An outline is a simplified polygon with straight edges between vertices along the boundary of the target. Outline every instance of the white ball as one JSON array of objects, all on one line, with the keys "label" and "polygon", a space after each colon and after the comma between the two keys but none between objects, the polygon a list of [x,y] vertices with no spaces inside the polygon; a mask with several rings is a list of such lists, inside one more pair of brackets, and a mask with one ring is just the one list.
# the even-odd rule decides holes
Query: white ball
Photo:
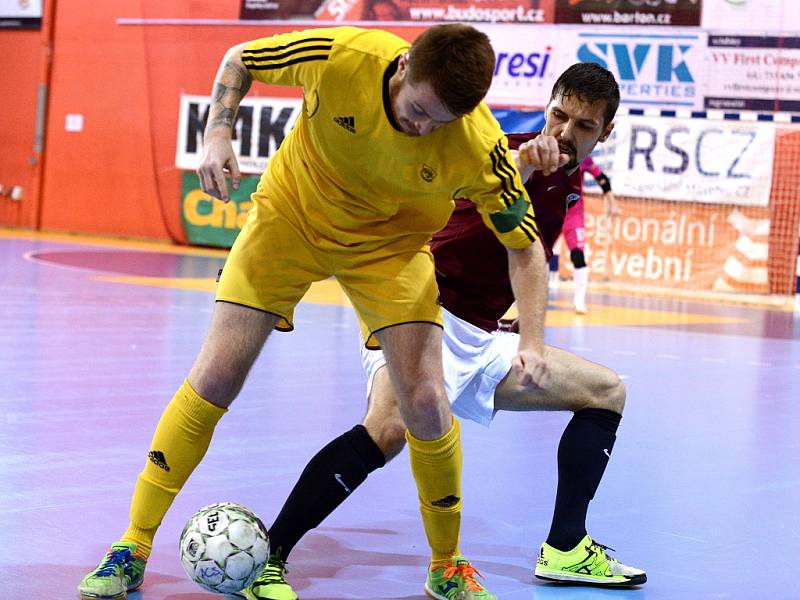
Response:
[{"label": "white ball", "polygon": [[231,594],[248,587],[263,570],[266,565],[269,554],[269,540],[265,527],[254,513],[242,505],[226,502],[205,506],[189,519],[181,535],[180,546],[180,560],[188,576],[207,591]]}]

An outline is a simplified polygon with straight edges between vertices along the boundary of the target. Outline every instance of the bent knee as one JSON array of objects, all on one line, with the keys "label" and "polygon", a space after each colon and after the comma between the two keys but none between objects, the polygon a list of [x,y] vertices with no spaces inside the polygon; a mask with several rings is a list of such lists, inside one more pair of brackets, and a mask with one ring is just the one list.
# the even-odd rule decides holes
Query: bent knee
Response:
[{"label": "bent knee", "polygon": [[582,391],[581,400],[576,402],[575,411],[592,408],[605,409],[621,414],[624,409],[626,398],[626,389],[624,384],[616,373],[609,369],[603,369],[602,374],[591,381]]},{"label": "bent knee", "polygon": [[193,368],[188,377],[192,385],[199,395],[209,402],[224,407],[229,406],[237,396],[243,385],[247,374],[247,368],[236,369],[229,365],[224,366],[198,367]]},{"label": "bent knee", "polygon": [[406,412],[418,418],[424,419],[433,418],[437,415],[441,414],[442,407],[449,404],[443,387],[424,382],[420,382],[419,384],[408,390],[404,399]]},{"label": "bent knee", "polygon": [[596,395],[596,408],[601,408],[615,412],[621,415],[624,409],[626,400],[626,388],[624,384],[617,374],[612,371],[610,371],[604,381],[599,393]]}]

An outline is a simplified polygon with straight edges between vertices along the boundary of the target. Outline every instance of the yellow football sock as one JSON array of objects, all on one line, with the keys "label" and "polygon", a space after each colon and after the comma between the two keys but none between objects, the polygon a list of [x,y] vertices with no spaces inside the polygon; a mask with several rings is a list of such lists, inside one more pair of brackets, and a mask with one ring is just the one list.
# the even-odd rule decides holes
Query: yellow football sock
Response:
[{"label": "yellow football sock", "polygon": [[458,552],[458,546],[462,503],[461,496],[461,482],[462,452],[459,421],[454,418],[452,429],[438,440],[426,441],[416,439],[407,430],[406,437],[408,442],[411,466],[418,488],[421,514],[425,531],[432,553],[432,563],[447,561]]},{"label": "yellow football sock", "polygon": [[155,533],[175,497],[206,453],[215,427],[226,410],[210,403],[197,394],[188,381],[184,381],[162,415],[153,437],[145,467],[139,475],[131,503],[130,514],[131,522],[122,539],[137,543],[137,553],[146,559],[150,554]]}]

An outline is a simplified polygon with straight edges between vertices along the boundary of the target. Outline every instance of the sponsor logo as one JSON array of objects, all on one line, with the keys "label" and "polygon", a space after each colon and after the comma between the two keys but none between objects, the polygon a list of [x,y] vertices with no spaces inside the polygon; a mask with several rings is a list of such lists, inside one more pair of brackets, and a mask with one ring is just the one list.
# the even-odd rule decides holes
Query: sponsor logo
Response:
[{"label": "sponsor logo", "polygon": [[219,513],[215,511],[214,513],[209,513],[206,519],[206,526],[209,532],[215,532],[217,525],[220,520]]},{"label": "sponsor logo", "polygon": [[[276,98],[254,97],[244,99],[237,111],[233,126],[232,144],[242,173],[261,175],[267,166],[269,158],[275,153],[303,111],[303,101],[298,98]],[[193,171],[199,167],[202,155],[203,135],[207,121],[211,98],[206,96],[182,95],[178,131],[178,151],[176,155],[176,166],[182,170]]]},{"label": "sponsor logo", "polygon": [[154,450],[149,452],[148,457],[151,462],[158,467],[168,472],[170,471],[170,467],[168,465],[165,457],[162,451]]},{"label": "sponsor logo", "polygon": [[606,456],[610,458],[610,453],[609,449],[605,449],[604,447],[603,451]]},{"label": "sponsor logo", "polygon": [[447,592],[452,589],[458,587],[458,584],[451,580],[445,583],[438,586],[439,593],[446,596]]},{"label": "sponsor logo", "polygon": [[432,505],[441,508],[450,508],[456,505],[460,500],[460,498],[453,495],[448,495],[447,497],[437,500],[431,502]]},{"label": "sponsor logo", "polygon": [[200,545],[196,540],[192,540],[186,550],[186,553],[192,558],[197,559],[200,552]]},{"label": "sponsor logo", "polygon": [[459,21],[496,23],[501,22],[515,22],[544,23],[546,19],[544,9],[530,7],[526,5],[522,5],[503,7],[485,7],[470,5],[466,7],[455,4],[442,5],[436,6],[421,5],[409,7],[409,16],[412,21]]},{"label": "sponsor logo", "polygon": [[494,76],[505,75],[512,78],[519,78],[530,79],[535,78],[542,79],[546,74],[552,51],[552,46],[546,46],[544,51],[531,52],[527,53],[521,52],[498,52]]},{"label": "sponsor logo", "polygon": [[344,489],[348,494],[352,492],[351,491],[349,487],[344,482],[340,473],[336,473],[334,476],[336,480]]},{"label": "sponsor logo", "polygon": [[[647,7],[656,8],[662,5],[668,6],[671,5],[676,5],[680,0],[620,0],[617,4],[627,5],[633,7]],[[568,0],[569,6],[574,6],[586,2],[590,2],[593,0]],[[740,3],[747,0],[726,0],[732,3]],[[697,4],[697,0],[690,0],[691,4]]]},{"label": "sponsor logo", "polygon": [[696,48],[698,36],[655,38],[641,37],[633,38],[627,35],[613,36],[600,36],[593,34],[581,34],[582,41],[577,52],[577,59],[582,62],[593,62],[607,68],[617,76],[622,96],[627,104],[641,103],[645,104],[682,105],[694,106],[697,95],[696,81],[692,71],[700,55]]},{"label": "sponsor logo", "polygon": [[607,43],[600,42],[592,44],[583,43],[578,50],[578,59],[584,62],[595,62],[606,68],[615,67],[620,79],[624,81],[636,81],[647,75],[646,68],[655,76],[655,81],[665,83],[679,82],[684,83],[691,83],[695,81],[685,59],[686,55],[692,48],[692,44],[670,43],[641,43],[619,42]]},{"label": "sponsor logo", "polygon": [[615,25],[689,25],[696,26],[700,24],[701,0],[556,0],[555,22]]},{"label": "sponsor logo", "polygon": [[356,134],[355,125],[355,120],[353,116],[340,116],[338,117],[333,117],[334,122],[335,122],[342,127],[351,133]]}]

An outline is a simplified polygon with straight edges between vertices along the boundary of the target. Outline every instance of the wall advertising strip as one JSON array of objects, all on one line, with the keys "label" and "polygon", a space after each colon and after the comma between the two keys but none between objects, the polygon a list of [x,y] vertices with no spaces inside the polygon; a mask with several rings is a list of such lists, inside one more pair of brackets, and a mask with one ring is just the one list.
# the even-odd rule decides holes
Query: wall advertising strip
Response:
[{"label": "wall advertising strip", "polygon": [[705,68],[706,33],[695,29],[674,29],[660,34],[646,28],[630,28],[623,32],[615,28],[578,28],[547,25],[537,28],[534,36],[528,28],[486,24],[475,24],[491,38],[497,57],[495,76],[486,101],[492,106],[545,107],[552,87],[559,74],[576,62],[595,62],[613,72],[620,86],[621,102],[626,107],[698,110],[703,108],[702,82]]},{"label": "wall advertising strip", "polygon": [[540,23],[552,23],[553,15],[550,0],[326,0],[315,14],[317,19],[340,21],[395,21],[521,23],[533,24]]},{"label": "wall advertising strip", "polygon": [[[261,174],[266,168],[268,161],[295,123],[302,109],[301,99],[283,98],[251,97],[243,99],[239,108],[234,126],[233,144],[239,160],[239,167],[242,173]],[[210,96],[181,95],[176,161],[176,166],[181,169],[196,170],[201,160],[203,131],[207,120]]]},{"label": "wall advertising strip", "polygon": [[555,0],[555,23],[574,23],[586,25],[613,25],[672,26],[699,26],[703,0]]},{"label": "wall advertising strip", "polygon": [[502,25],[476,24],[476,27],[488,35],[495,51],[496,61],[494,76],[487,98],[489,104],[495,106],[515,106],[542,107],[547,104],[553,84],[564,69],[576,60],[571,61],[568,53],[571,46],[567,41],[575,36],[569,32],[560,31],[555,27],[536,28],[536,36],[527,28]]},{"label": "wall advertising strip", "polygon": [[39,29],[41,26],[42,10],[42,0],[0,0],[0,30],[5,29]]},{"label": "wall advertising strip", "polygon": [[269,20],[292,19],[307,19],[312,18],[324,0],[241,0],[240,13],[240,19],[247,20]]},{"label": "wall advertising strip", "polygon": [[202,191],[197,174],[190,172],[182,173],[181,216],[187,241],[191,244],[226,248],[230,248],[244,224],[252,202],[249,197],[255,190],[260,178],[255,176],[243,176],[238,190],[230,190],[231,201],[225,203],[213,198]]},{"label": "wall advertising strip", "polygon": [[[611,219],[603,215],[603,203],[599,196],[589,195],[586,199],[586,260],[593,279],[649,286],[710,291],[768,293],[767,242],[770,225],[768,208],[691,204],[655,200],[621,199],[622,216]],[[560,271],[565,278],[570,275],[570,260],[560,260]],[[561,256],[568,256],[569,252],[562,244]]]},{"label": "wall advertising strip", "polygon": [[730,30],[753,32],[761,32],[800,31],[800,27],[798,23],[797,0],[703,0],[702,21],[702,27],[708,30],[717,30],[724,27]]},{"label": "wall advertising strip", "polygon": [[655,118],[621,115],[609,140],[601,146],[598,161],[610,174],[614,191],[624,196],[704,203],[723,203],[744,206],[768,206],[771,186],[776,126],[772,123],[731,121],[710,121],[703,119]]},{"label": "wall advertising strip", "polygon": [[576,33],[577,38],[574,42],[574,52],[568,64],[576,62],[596,62],[613,72],[618,81],[623,105],[635,107],[698,109],[702,107],[703,100],[697,79],[702,79],[706,46],[706,33],[698,30],[686,30],[673,33],[654,33],[640,29],[621,32],[612,29],[586,31],[580,30]]},{"label": "wall advertising strip", "polygon": [[800,37],[752,36],[733,34],[711,34],[708,38],[708,47],[706,55],[707,67],[704,85],[705,107],[715,109],[722,109],[800,112]]}]

